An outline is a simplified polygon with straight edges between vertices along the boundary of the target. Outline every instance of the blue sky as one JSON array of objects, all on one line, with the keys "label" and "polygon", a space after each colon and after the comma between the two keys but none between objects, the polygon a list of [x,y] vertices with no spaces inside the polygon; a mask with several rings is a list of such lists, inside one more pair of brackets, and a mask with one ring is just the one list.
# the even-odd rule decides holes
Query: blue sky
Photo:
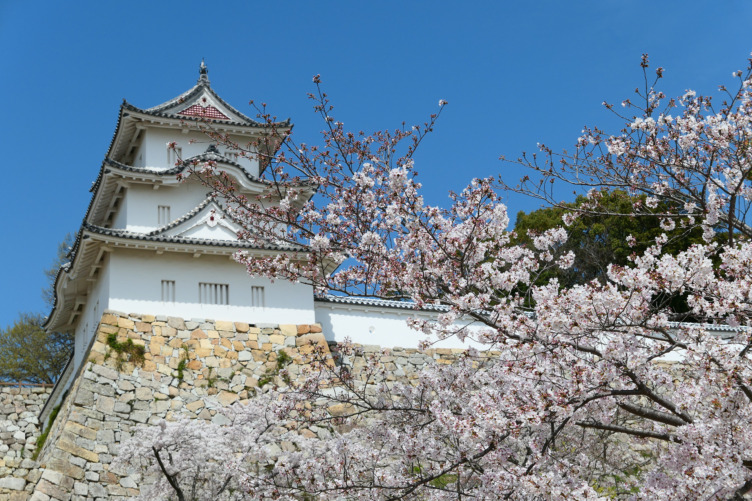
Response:
[{"label": "blue sky", "polygon": [[[439,98],[449,101],[435,134],[426,141],[415,162],[430,202],[445,204],[447,191],[462,189],[472,177],[502,174],[510,182],[526,173],[498,160],[499,156],[515,157],[543,142],[557,149],[572,147],[585,123],[615,129],[618,124],[601,108],[602,101],[618,102],[630,96],[641,80],[639,55],[649,52],[652,64],[666,67],[663,90],[671,96],[690,88],[712,94],[719,84],[731,84],[731,71],[744,68],[752,46],[752,3],[745,1],[627,1],[451,2],[446,1],[310,2],[57,2],[0,0],[0,46],[2,50],[0,125],[4,180],[1,201],[6,239],[1,251],[0,327],[12,323],[20,311],[47,313],[39,292],[46,282],[42,271],[52,262],[57,244],[67,232],[77,231],[89,200],[88,189],[95,178],[114,131],[118,108],[123,97],[138,107],[150,107],[175,96],[194,85],[201,57],[205,57],[214,90],[244,112],[249,99],[267,102],[278,117],[292,117],[298,140],[314,143],[321,127],[305,94],[313,89],[310,77],[319,73],[335,105],[334,116],[355,130],[374,130],[421,122],[436,109]],[[537,208],[537,203],[509,196],[510,213]]]}]

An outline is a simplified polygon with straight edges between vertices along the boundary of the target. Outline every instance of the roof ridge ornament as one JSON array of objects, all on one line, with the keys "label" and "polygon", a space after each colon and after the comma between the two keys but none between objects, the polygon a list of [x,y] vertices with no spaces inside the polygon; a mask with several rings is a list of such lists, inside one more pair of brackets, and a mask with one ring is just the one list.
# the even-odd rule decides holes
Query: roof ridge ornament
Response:
[{"label": "roof ridge ornament", "polygon": [[209,86],[210,82],[208,76],[208,70],[203,57],[202,59],[199,70],[200,75],[198,81],[198,85],[204,85]]}]

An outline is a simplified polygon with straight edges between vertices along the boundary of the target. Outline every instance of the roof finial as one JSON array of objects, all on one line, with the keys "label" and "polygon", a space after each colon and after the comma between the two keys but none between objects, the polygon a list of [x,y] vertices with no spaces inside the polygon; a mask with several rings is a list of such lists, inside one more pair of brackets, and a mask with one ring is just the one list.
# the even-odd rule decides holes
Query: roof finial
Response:
[{"label": "roof finial", "polygon": [[204,60],[204,58],[202,58],[202,59],[199,71],[200,75],[198,81],[199,84],[204,84],[209,85],[208,70]]}]

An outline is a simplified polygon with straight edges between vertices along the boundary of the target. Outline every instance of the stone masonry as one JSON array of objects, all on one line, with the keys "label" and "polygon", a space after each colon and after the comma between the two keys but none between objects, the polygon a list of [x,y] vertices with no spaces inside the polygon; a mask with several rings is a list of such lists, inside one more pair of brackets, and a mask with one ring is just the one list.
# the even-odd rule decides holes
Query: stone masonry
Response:
[{"label": "stone masonry", "polygon": [[[275,325],[167,317],[106,312],[102,318],[85,367],[72,384],[36,463],[14,452],[12,462],[14,473],[0,479],[0,499],[43,501],[80,501],[128,498],[139,494],[140,479],[112,465],[120,444],[131,436],[136,427],[156,424],[163,419],[172,420],[179,414],[220,423],[225,419],[218,409],[236,402],[249,405],[258,388],[275,372],[278,353],[284,350],[292,362],[285,368],[293,379],[300,371],[303,358],[317,348],[341,361],[334,343],[327,343],[319,325]],[[389,371],[387,379],[411,381],[426,364],[452,362],[461,350],[425,350],[394,348],[383,354],[379,346],[361,346],[359,355],[347,361],[356,376],[366,357],[377,356]],[[125,353],[113,348],[123,345],[129,338],[134,345],[144,346],[144,361],[134,364]],[[29,413],[23,442],[26,452],[33,450],[38,426]],[[20,450],[15,438],[7,439],[5,431],[2,448]]]},{"label": "stone masonry", "polygon": [[38,421],[38,415],[50,393],[52,387],[4,386],[0,386],[0,499],[19,500],[27,500],[40,475],[35,462],[31,458],[36,446],[36,440],[40,433],[40,425]]}]

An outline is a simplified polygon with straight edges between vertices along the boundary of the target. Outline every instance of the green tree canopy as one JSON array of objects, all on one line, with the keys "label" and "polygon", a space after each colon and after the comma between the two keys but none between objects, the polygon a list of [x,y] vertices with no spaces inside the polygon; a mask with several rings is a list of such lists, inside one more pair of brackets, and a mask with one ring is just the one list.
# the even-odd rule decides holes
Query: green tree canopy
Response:
[{"label": "green tree canopy", "polygon": [[41,315],[21,314],[13,326],[0,331],[0,380],[33,383],[54,383],[62,372],[72,352],[73,346],[73,339],[68,333],[48,333],[42,327],[45,319]]},{"label": "green tree canopy", "polygon": [[[673,254],[687,248],[694,243],[702,243],[702,231],[697,228],[687,229],[678,227],[669,231],[661,227],[660,217],[650,214],[627,217],[623,215],[634,212],[635,204],[645,207],[645,196],[631,196],[622,190],[599,192],[596,210],[588,207],[589,198],[579,195],[574,202],[563,207],[552,207],[540,209],[530,213],[518,212],[514,228],[517,243],[532,245],[532,235],[563,225],[562,218],[566,212],[580,214],[567,229],[570,237],[560,250],[564,253],[573,250],[576,257],[573,266],[567,270],[553,269],[543,274],[541,281],[547,281],[555,276],[563,287],[586,283],[595,279],[605,283],[609,264],[626,266],[630,264],[629,257],[634,253],[640,255],[651,245],[655,244],[655,238],[665,232],[670,239],[664,246],[664,252]],[[668,213],[662,201],[651,211],[655,214]],[[634,238],[631,247],[627,240],[630,235]]]},{"label": "green tree canopy", "polygon": [[[73,351],[74,339],[70,333],[47,332],[41,327],[45,322],[45,316],[38,314],[22,313],[13,325],[0,330],[0,380],[7,381],[33,383],[54,383],[62,372]],[[53,308],[55,301],[54,285],[59,269],[67,260],[67,255],[74,240],[74,235],[69,232],[58,246],[55,258],[49,268],[43,270],[48,282],[42,290],[42,296],[48,308]]]}]

